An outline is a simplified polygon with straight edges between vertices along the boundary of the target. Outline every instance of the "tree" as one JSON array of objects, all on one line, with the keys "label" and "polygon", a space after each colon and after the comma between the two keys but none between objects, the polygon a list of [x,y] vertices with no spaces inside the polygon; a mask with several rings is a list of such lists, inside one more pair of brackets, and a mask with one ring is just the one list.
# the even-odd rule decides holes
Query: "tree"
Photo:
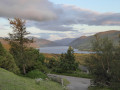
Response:
[{"label": "tree", "polygon": [[25,51],[24,56],[25,54],[26,63],[25,61],[26,65],[26,70],[27,72],[37,69],[42,72],[47,72],[47,68],[44,64],[45,56],[44,58],[44,54],[43,56],[39,51],[39,50],[32,48],[27,48]]},{"label": "tree", "polygon": [[115,66],[114,60],[115,62],[115,48],[112,41],[107,38],[100,39],[96,34],[95,38],[96,37],[95,41],[92,42],[93,50],[95,53],[91,55],[89,59],[87,60],[88,66],[90,71],[93,76],[93,80],[95,85],[106,86],[106,85],[110,86],[111,82],[112,78],[113,80],[113,75],[112,75],[114,67],[113,69],[114,64]]},{"label": "tree", "polygon": [[11,47],[10,51],[13,55],[14,56],[17,63],[18,65],[19,63],[20,68],[22,65],[23,73],[26,74],[26,64],[25,61],[26,63],[25,59],[26,60],[24,56],[24,53],[26,48],[26,44],[32,42],[32,40],[28,40],[30,39],[26,38],[26,35],[30,34],[30,33],[26,31],[26,29],[25,22],[26,24],[25,20],[19,19],[20,18],[15,18],[11,20],[9,19],[10,24],[12,29],[13,29],[13,33],[10,33],[9,35],[9,39]]},{"label": "tree", "polygon": [[67,53],[63,54],[61,54],[60,61],[60,68],[61,70],[59,71],[63,72],[67,72],[76,71],[78,68],[78,64],[75,60],[74,51],[72,47],[70,45],[67,51]]},{"label": "tree", "polygon": [[56,67],[56,59],[54,58],[49,58],[49,61],[47,66],[49,67],[47,68],[54,69],[52,68]]},{"label": "tree", "polygon": [[4,49],[1,43],[0,44],[0,68],[3,68],[9,71],[13,72],[17,74],[19,73],[19,69],[16,64],[13,57],[9,52]]}]

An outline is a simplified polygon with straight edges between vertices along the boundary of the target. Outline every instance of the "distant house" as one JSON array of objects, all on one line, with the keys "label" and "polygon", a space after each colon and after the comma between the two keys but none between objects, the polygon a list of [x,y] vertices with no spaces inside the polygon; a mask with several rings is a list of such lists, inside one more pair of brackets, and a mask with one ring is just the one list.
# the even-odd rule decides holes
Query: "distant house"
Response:
[{"label": "distant house", "polygon": [[80,65],[79,68],[81,71],[86,73],[89,74],[89,71],[87,67],[82,65]]}]

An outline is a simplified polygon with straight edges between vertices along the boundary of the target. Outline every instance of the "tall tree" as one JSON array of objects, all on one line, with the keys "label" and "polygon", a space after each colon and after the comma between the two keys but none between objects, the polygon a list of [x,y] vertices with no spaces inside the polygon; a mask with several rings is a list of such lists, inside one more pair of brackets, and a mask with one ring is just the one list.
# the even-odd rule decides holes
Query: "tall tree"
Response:
[{"label": "tall tree", "polygon": [[87,60],[88,62],[87,61],[90,71],[94,78],[93,80],[96,85],[104,85],[102,86],[110,85],[111,79],[112,79],[112,75],[111,75],[113,67],[111,66],[115,63],[113,63],[115,58],[114,57],[115,54],[113,53],[115,52],[113,42],[107,38],[104,38],[102,39],[97,36],[95,36],[96,38],[93,42],[92,44],[93,48],[93,50],[95,53],[91,55],[91,57]]},{"label": "tall tree", "polygon": [[[30,35],[30,33],[26,31],[26,29],[25,22],[26,24],[25,20],[23,20],[19,18],[15,18],[13,19],[9,19],[10,24],[12,29],[13,29],[13,33],[10,33],[9,36],[11,48],[10,50],[13,55],[14,53],[14,55],[16,59],[17,61],[18,59],[19,64],[22,65],[23,73],[26,74],[26,64],[25,61],[26,63],[24,56],[24,54],[27,42],[28,43],[33,41],[31,40],[30,40],[27,38],[26,37],[29,33]],[[17,57],[18,56],[20,57]]]},{"label": "tall tree", "polygon": [[60,60],[60,64],[61,72],[70,72],[74,71],[78,69],[78,64],[75,60],[74,51],[72,47],[70,45],[67,51],[67,53],[63,54],[61,54]]}]

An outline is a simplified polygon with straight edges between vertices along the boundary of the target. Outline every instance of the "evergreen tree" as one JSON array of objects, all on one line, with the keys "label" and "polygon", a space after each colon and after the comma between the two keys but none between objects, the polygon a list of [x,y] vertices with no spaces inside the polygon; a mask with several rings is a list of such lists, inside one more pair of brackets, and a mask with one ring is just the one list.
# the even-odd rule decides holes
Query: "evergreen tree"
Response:
[{"label": "evergreen tree", "polygon": [[32,48],[27,48],[25,52],[25,56],[26,62],[25,61],[26,65],[26,71],[28,72],[32,70],[37,69],[43,72],[46,72],[47,71],[45,65],[44,67],[44,62],[45,58],[44,55],[42,55],[39,51],[39,50]]},{"label": "evergreen tree", "polygon": [[26,46],[25,45],[30,42],[32,42],[32,40],[30,40],[27,38],[25,37],[30,33],[26,31],[25,21],[21,19],[17,18],[15,18],[12,20],[9,19],[10,24],[12,29],[13,29],[13,33],[10,33],[9,36],[10,38],[9,39],[11,47],[10,51],[11,53],[14,57],[16,61],[16,62],[21,69],[21,66],[24,74],[26,73],[26,62],[27,62],[24,55],[26,54],[24,54],[25,52]]},{"label": "evergreen tree", "polygon": [[7,70],[18,74],[19,73],[19,69],[16,64],[13,57],[9,52],[4,49],[1,43],[0,44],[0,68],[3,68]]},{"label": "evergreen tree", "polygon": [[60,66],[61,72],[69,72],[76,71],[78,68],[78,64],[75,60],[74,51],[72,47],[70,45],[67,51],[67,53],[63,54],[61,54],[60,61]]}]

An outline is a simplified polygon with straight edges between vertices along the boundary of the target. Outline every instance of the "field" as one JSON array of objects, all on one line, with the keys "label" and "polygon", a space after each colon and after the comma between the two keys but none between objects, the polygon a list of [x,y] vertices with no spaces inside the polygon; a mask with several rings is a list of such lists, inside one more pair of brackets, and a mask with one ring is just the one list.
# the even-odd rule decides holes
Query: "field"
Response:
[{"label": "field", "polygon": [[42,81],[38,84],[37,85],[34,79],[32,79],[19,76],[16,75],[10,72],[9,72],[6,70],[0,68],[0,90],[64,90],[61,85],[52,81],[48,80],[49,81],[43,81],[45,80]]},{"label": "field", "polygon": [[[75,53],[76,62],[77,60],[80,64],[81,65],[85,65],[85,59],[91,55],[89,54],[79,54]],[[44,54],[44,56],[47,58],[45,59],[52,58],[56,58],[54,59],[59,60],[60,54],[46,54],[48,53]]]}]

